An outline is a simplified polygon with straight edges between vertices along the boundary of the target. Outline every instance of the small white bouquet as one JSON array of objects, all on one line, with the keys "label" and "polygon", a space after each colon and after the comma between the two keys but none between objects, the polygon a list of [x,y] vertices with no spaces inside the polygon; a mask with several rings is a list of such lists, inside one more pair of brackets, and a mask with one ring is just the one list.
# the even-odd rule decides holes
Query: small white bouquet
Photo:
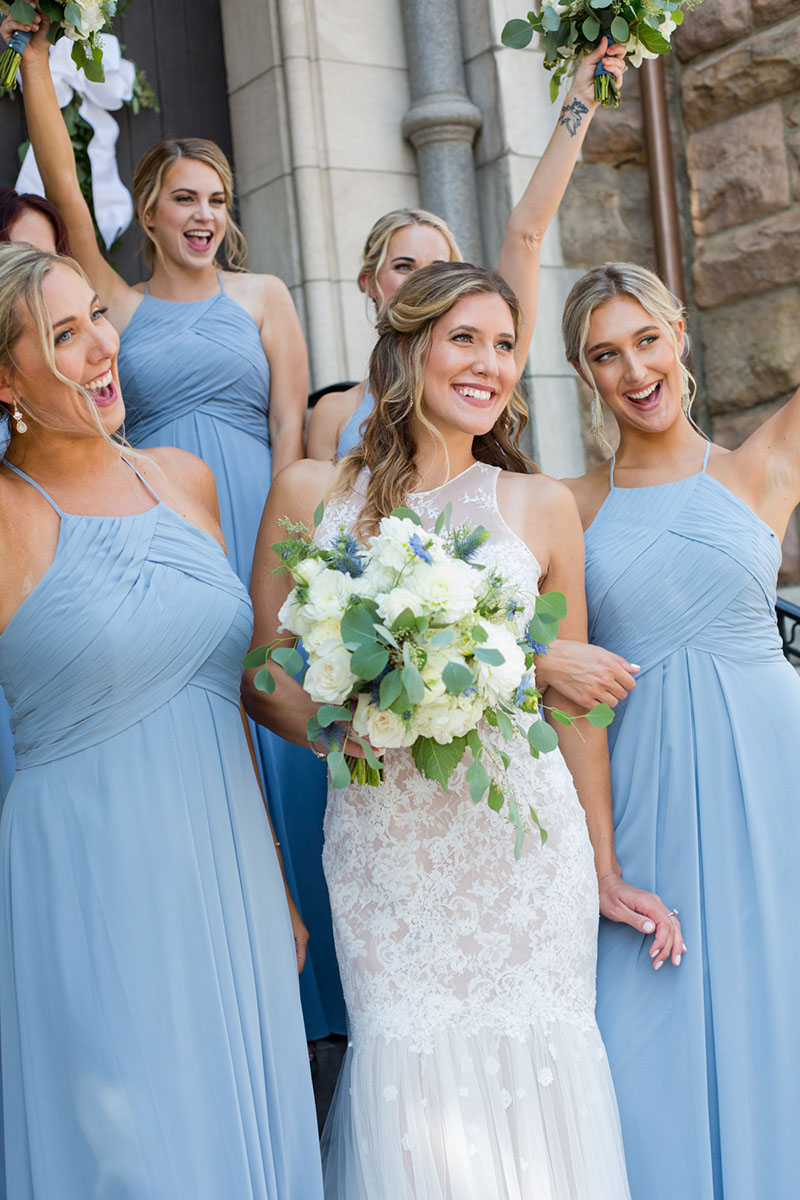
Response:
[{"label": "small white bouquet", "polygon": [[[567,604],[560,592],[537,596],[534,615],[520,639],[520,616],[524,607],[516,589],[497,572],[473,560],[490,535],[484,528],[450,527],[450,505],[438,518],[433,532],[426,531],[413,511],[400,508],[380,522],[379,532],[362,548],[343,527],[330,547],[317,546],[308,527],[284,521],[289,537],[273,546],[296,583],[280,611],[281,630],[291,635],[291,645],[274,644],[253,650],[243,662],[246,668],[258,668],[254,686],[271,693],[275,686],[268,664],[272,661],[294,676],[302,671],[303,688],[322,707],[308,725],[308,740],[324,743],[333,787],[382,782],[382,765],[376,753],[388,748],[409,747],[418,771],[447,790],[450,776],[468,749],[473,757],[465,775],[473,801],[505,814],[515,829],[517,857],[526,832],[536,826],[544,842],[546,834],[530,804],[524,817],[508,781],[509,756],[498,739],[525,738],[534,758],[557,747],[556,731],[542,719],[541,696],[535,685],[534,658],[555,638]],[[610,707],[600,704],[585,715],[592,724],[605,727],[613,717]],[[344,754],[348,739],[361,746],[364,758]],[[568,726],[577,718],[553,709],[554,719]],[[301,639],[308,660],[306,667],[297,645]],[[322,506],[315,513],[315,525],[321,520]]]},{"label": "small white bouquet", "polygon": [[[64,35],[73,42],[71,56],[77,67],[85,72],[87,78],[94,82],[103,82],[102,43],[98,35],[116,13],[116,0],[37,0],[39,9],[51,21],[47,39],[54,45]],[[31,37],[30,32],[16,31],[12,36],[8,47],[0,59],[0,87],[14,89],[20,60]],[[0,3],[0,13],[9,15],[21,23],[29,24],[35,16],[34,5],[26,0],[14,0],[7,3]]]},{"label": "small white bouquet", "polygon": [[[545,0],[539,12],[529,12],[526,19],[509,20],[503,30],[500,38],[505,45],[521,49],[529,44],[535,31],[542,35],[546,69],[553,71],[550,87],[551,100],[556,101],[563,76],[574,73],[579,59],[596,48],[604,36],[610,45],[615,42],[626,46],[626,56],[631,65],[639,68],[644,58],[655,58],[670,51],[670,35],[683,20],[683,8],[693,8],[700,0],[550,0]],[[605,107],[616,107],[621,99],[616,83],[600,62],[595,72],[595,100]]]}]

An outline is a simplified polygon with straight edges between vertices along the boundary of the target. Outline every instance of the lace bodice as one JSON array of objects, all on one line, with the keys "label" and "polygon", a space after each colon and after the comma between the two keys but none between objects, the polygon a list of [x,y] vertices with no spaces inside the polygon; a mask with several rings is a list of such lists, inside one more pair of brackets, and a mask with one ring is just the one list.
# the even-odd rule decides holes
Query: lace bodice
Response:
[{"label": "lace bodice", "polygon": [[[492,1027],[521,1038],[534,1020],[547,1024],[564,1020],[587,1030],[593,1027],[594,980],[597,898],[593,862],[583,814],[560,751],[533,760],[523,739],[509,746],[513,784],[519,800],[532,802],[549,834],[545,847],[529,836],[519,863],[514,860],[512,827],[483,803],[473,806],[465,781],[468,756],[452,776],[449,792],[418,775],[409,750],[386,751],[384,783],[378,788],[353,786],[329,793],[324,861],[331,899],[338,954],[354,1041],[373,1036],[402,1037],[419,1050],[430,1049],[437,1031],[454,1025],[467,1032]],[[449,501],[454,524],[484,525],[492,535],[482,549],[483,560],[515,583],[530,615],[541,573],[533,554],[504,521],[495,497],[498,469],[477,463],[441,488],[410,496],[408,502],[429,528]],[[364,499],[359,486],[346,501],[330,503],[316,535],[325,545],[341,525],[353,527]]]}]

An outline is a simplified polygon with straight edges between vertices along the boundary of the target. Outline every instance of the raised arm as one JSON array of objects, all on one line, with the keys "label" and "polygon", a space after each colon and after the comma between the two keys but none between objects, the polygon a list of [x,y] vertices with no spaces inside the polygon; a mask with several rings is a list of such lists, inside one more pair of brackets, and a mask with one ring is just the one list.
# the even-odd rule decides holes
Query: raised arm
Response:
[{"label": "raised arm", "polygon": [[[253,648],[275,641],[280,637],[278,613],[293,584],[288,573],[275,570],[281,565],[271,546],[286,535],[279,522],[284,517],[311,525],[316,507],[326,492],[333,475],[333,466],[308,459],[292,464],[274,479],[263,513],[255,550],[250,590],[254,609]],[[288,676],[279,667],[272,671],[276,685],[271,695],[254,687],[255,670],[245,671],[242,684],[242,697],[245,708],[252,719],[298,745],[307,746],[306,728],[308,720],[319,709],[296,680]]]},{"label": "raised arm", "polygon": [[24,104],[30,139],[48,199],[57,207],[67,226],[72,254],[84,269],[97,293],[109,308],[109,319],[118,331],[123,329],[139,301],[139,296],[108,264],[99,249],[90,212],[79,186],[71,141],[59,107],[49,67],[48,18],[44,16],[22,58],[21,70]]},{"label": "raised arm", "polygon": [[[659,897],[630,884],[623,879],[615,850],[608,750],[606,732],[582,721],[570,728],[554,722],[561,750],[572,775],[580,802],[585,812],[588,830],[594,853],[602,915],[612,920],[628,924],[644,933],[655,933],[649,955],[656,970],[669,957],[678,966],[684,949],[679,923],[669,913]],[[584,556],[582,528],[574,500],[566,488],[555,483],[544,512],[538,509],[537,522],[548,530],[550,552],[541,591],[561,591],[567,599],[567,616],[561,624],[561,632],[567,640],[586,643],[587,621],[584,587]],[[575,714],[583,710],[564,695],[549,686],[544,693],[544,706]]]},{"label": "raised arm", "polygon": [[499,272],[513,288],[521,304],[523,320],[515,355],[520,372],[524,371],[536,318],[542,241],[566,190],[589,124],[598,106],[594,99],[594,73],[596,65],[601,59],[621,85],[625,48],[616,44],[607,50],[607,40],[603,38],[598,48],[581,62],[566,99],[560,110],[555,130],[521,198],[511,213],[498,265]]},{"label": "raised arm", "polygon": [[712,471],[744,498],[762,519],[782,538],[792,512],[800,501],[800,388],[790,400],[751,435],[736,452],[712,460]]},{"label": "raised arm", "polygon": [[304,432],[309,380],[307,351],[300,324],[290,292],[284,283],[275,276],[261,276],[263,315],[261,326],[262,343],[270,369],[270,394],[269,423],[273,479],[284,467],[304,457]]}]

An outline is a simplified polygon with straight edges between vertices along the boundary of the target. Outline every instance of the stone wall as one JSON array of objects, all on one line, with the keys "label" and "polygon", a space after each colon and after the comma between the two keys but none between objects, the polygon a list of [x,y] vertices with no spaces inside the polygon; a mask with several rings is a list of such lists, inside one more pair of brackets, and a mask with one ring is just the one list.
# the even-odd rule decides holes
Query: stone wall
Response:
[{"label": "stone wall", "polygon": [[[800,384],[800,0],[703,0],[677,32],[667,74],[694,355],[693,369],[700,385],[698,418],[717,442],[734,448]],[[646,160],[637,81],[627,74],[623,106],[596,118],[586,142],[584,158],[561,215],[564,256],[577,267],[621,256],[654,265]],[[800,582],[800,541],[795,517],[785,538],[783,580]]]}]

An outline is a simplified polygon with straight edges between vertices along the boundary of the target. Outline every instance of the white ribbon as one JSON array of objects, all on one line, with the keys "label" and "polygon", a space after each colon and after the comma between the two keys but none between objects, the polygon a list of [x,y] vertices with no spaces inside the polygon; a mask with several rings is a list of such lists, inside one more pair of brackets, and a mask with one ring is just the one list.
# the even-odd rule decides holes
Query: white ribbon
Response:
[{"label": "white ribbon", "polygon": [[[131,223],[133,216],[133,200],[120,178],[114,149],[120,129],[109,111],[118,109],[132,98],[135,75],[135,64],[122,58],[118,39],[110,34],[102,34],[104,83],[90,82],[70,57],[72,42],[64,37],[50,48],[50,66],[59,106],[63,108],[71,101],[74,93],[81,99],[79,114],[94,130],[87,149],[91,164],[93,204],[97,224],[107,248],[111,247],[119,236]],[[32,148],[29,147],[16,182],[17,191],[44,195],[44,188]]]}]

